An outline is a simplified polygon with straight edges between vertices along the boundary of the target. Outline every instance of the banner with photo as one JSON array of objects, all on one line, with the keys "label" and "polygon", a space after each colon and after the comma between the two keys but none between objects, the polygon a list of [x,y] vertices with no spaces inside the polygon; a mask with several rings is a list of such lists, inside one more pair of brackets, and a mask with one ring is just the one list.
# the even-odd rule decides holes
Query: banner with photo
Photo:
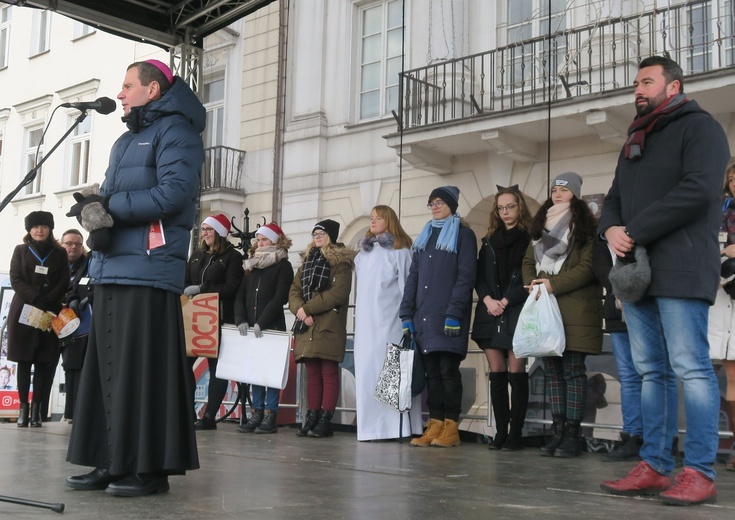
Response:
[{"label": "banner with photo", "polygon": [[2,325],[1,334],[0,361],[0,417],[17,417],[18,413],[19,403],[16,374],[17,370],[17,363],[7,360],[8,343],[7,326],[7,318],[11,302],[14,295],[14,290],[9,287],[0,287],[0,322]]}]

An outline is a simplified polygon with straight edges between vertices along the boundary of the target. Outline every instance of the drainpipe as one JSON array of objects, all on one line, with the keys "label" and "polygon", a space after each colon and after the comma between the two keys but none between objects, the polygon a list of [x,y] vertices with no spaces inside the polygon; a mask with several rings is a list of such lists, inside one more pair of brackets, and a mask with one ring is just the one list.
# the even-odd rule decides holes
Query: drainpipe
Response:
[{"label": "drainpipe", "polygon": [[272,219],[282,225],[283,165],[283,154],[285,123],[286,72],[287,68],[288,26],[289,0],[280,0],[279,5],[278,61],[277,66],[277,82],[275,124],[272,199]]}]

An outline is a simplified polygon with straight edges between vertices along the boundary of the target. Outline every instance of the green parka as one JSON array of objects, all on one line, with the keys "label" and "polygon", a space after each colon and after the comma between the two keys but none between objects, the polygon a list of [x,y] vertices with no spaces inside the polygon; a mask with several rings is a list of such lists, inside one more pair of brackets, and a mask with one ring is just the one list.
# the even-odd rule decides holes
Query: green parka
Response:
[{"label": "green parka", "polygon": [[[347,312],[352,282],[352,273],[356,252],[346,248],[342,243],[325,249],[323,253],[330,267],[330,284],[327,290],[315,293],[309,301],[305,302],[302,293],[302,276],[303,264],[297,271],[290,289],[289,298],[289,308],[294,315],[302,306],[308,316],[313,317],[314,323],[306,332],[294,335],[294,355],[297,362],[305,358],[318,358],[342,362],[345,356]],[[302,261],[309,252],[308,248],[302,255]]]},{"label": "green parka", "polygon": [[523,280],[525,285],[538,278],[548,278],[561,312],[566,338],[566,350],[588,354],[600,354],[602,346],[602,321],[601,317],[602,299],[602,288],[595,276],[592,268],[594,244],[594,239],[589,239],[583,247],[575,243],[557,275],[550,275],[545,272],[536,273],[536,264],[532,242],[529,246],[523,261]]}]

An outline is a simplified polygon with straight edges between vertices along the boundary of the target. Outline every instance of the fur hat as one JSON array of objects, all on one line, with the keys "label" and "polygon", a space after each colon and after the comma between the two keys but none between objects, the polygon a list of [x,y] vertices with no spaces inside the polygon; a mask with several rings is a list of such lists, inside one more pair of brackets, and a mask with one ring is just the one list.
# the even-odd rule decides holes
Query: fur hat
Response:
[{"label": "fur hat", "polygon": [[333,220],[329,219],[325,219],[317,223],[313,228],[312,233],[317,229],[325,231],[329,236],[332,244],[336,244],[338,239],[340,224]]},{"label": "fur hat", "polygon": [[439,198],[445,202],[449,207],[453,215],[456,212],[459,204],[459,198],[460,190],[455,186],[442,186],[434,189],[431,193],[428,200],[430,203],[433,198]]},{"label": "fur hat", "polygon": [[27,232],[30,232],[31,228],[36,227],[34,226],[44,225],[48,226],[50,230],[54,230],[54,221],[53,214],[49,212],[43,211],[34,211],[25,216],[25,228]]},{"label": "fur hat", "polygon": [[581,198],[581,192],[582,180],[581,176],[574,172],[565,172],[556,176],[551,187],[558,186],[564,187],[570,190],[577,198]]},{"label": "fur hat", "polygon": [[255,233],[257,235],[259,234],[267,238],[275,244],[278,242],[279,237],[285,234],[275,221],[270,223],[258,227]]},{"label": "fur hat", "polygon": [[620,300],[626,303],[634,303],[641,299],[645,294],[651,282],[651,270],[648,256],[646,250],[643,246],[637,245],[634,250],[635,262],[624,263],[618,259],[609,274],[609,279],[613,290],[613,294]]},{"label": "fur hat", "polygon": [[223,214],[217,214],[215,215],[211,215],[204,220],[201,224],[206,224],[213,228],[221,237],[226,238],[230,231],[231,227],[231,223],[227,216]]}]

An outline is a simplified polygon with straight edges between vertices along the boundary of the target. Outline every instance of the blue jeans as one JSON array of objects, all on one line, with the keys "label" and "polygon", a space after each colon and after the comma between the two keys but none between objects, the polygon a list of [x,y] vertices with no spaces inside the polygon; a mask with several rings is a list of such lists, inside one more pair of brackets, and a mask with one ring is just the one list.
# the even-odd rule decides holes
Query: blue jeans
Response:
[{"label": "blue jeans", "polygon": [[272,412],[278,412],[278,408],[280,393],[280,389],[276,388],[268,388],[254,384],[251,385],[252,393],[252,401],[253,409],[263,409],[263,408]]},{"label": "blue jeans", "polygon": [[630,339],[627,332],[610,332],[613,352],[616,362],[619,376],[621,407],[623,423],[623,431],[631,435],[637,435],[643,438],[643,427],[641,409],[641,393],[642,379],[636,370],[632,356]]},{"label": "blue jeans", "polygon": [[686,430],[684,465],[700,472],[713,480],[716,475],[714,467],[718,444],[719,390],[710,358],[707,334],[709,305],[705,300],[645,297],[637,303],[623,305],[631,342],[633,361],[638,372],[642,377],[643,445],[640,452],[641,458],[658,472],[667,475],[674,469],[674,462],[671,452],[673,439],[677,431],[677,407],[676,376],[680,378],[683,387],[687,423]]}]

